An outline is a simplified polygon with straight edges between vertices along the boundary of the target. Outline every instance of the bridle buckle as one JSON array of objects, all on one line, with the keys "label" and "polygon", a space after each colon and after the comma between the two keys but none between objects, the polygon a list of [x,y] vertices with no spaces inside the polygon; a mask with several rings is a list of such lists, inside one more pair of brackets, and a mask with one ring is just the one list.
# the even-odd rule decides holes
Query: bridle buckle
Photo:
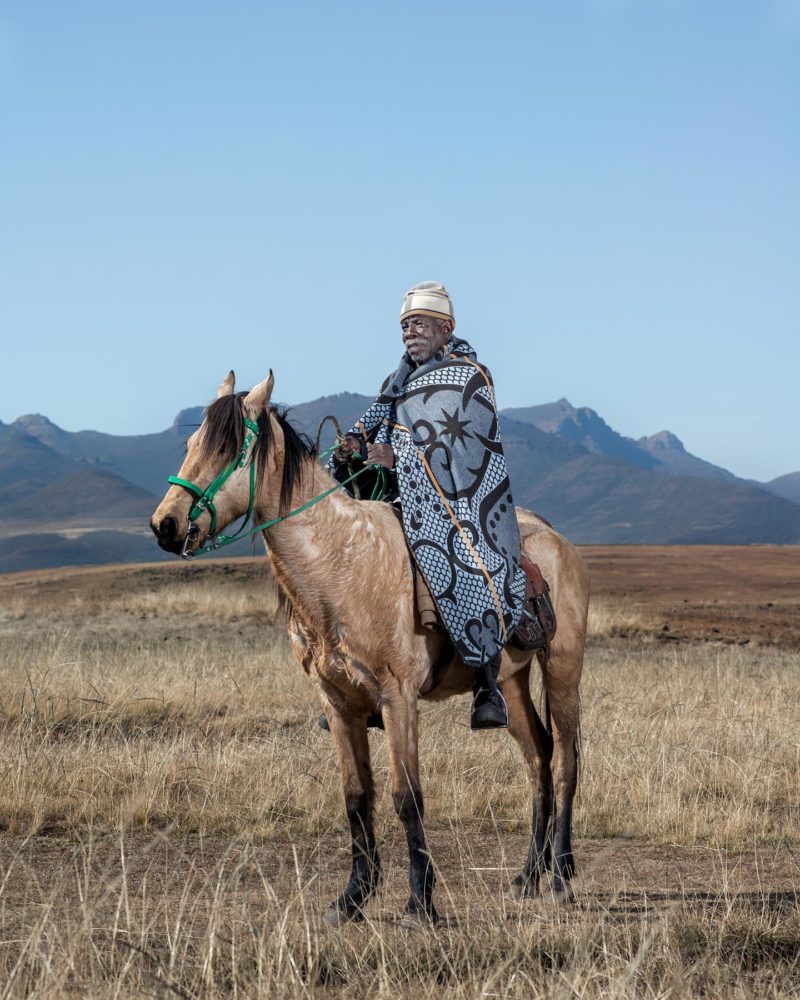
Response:
[{"label": "bridle buckle", "polygon": [[195,521],[187,520],[188,528],[180,554],[183,559],[191,559],[193,555],[193,551],[189,551],[188,546],[199,537],[200,531],[198,524]]}]

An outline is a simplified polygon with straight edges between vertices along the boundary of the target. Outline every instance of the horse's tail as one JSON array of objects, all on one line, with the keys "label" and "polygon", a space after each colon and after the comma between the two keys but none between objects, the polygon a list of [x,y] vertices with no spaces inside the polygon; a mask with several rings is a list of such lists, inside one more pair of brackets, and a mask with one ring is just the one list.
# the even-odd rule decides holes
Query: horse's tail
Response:
[{"label": "horse's tail", "polygon": [[544,720],[547,733],[552,743],[552,738],[553,734],[552,729],[552,720],[549,695],[543,683],[544,713]]},{"label": "horse's tail", "polygon": [[[543,704],[544,723],[548,739],[550,756],[552,757],[553,747],[552,717],[549,696],[545,682],[543,670],[541,691]],[[580,701],[580,693],[578,693],[579,707],[578,722],[573,744],[576,762],[576,790],[580,780],[582,745],[582,735]],[[539,659],[542,666],[546,666],[546,659]]]},{"label": "horse's tail", "polygon": [[578,718],[577,727],[574,739],[574,749],[576,765],[576,775],[575,786],[577,791],[580,782],[581,770],[582,741],[581,708],[580,690],[578,691]]},{"label": "horse's tail", "polygon": [[553,747],[552,715],[551,713],[550,700],[545,681],[545,672],[550,651],[549,642],[544,650],[537,650],[536,656],[541,668],[541,695],[543,710],[544,724],[548,740],[548,755],[552,759]]}]

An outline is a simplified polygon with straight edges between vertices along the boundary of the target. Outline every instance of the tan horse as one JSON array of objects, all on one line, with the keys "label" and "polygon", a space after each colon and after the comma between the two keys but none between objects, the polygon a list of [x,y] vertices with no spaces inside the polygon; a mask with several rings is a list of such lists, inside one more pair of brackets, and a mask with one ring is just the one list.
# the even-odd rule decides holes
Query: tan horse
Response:
[{"label": "tan horse", "polygon": [[[388,503],[353,500],[343,489],[298,515],[263,531],[271,569],[290,604],[289,633],[299,661],[316,682],[339,758],[352,843],[352,870],[348,884],[325,916],[331,922],[362,917],[364,904],[379,886],[379,862],[373,827],[374,790],[366,721],[373,712],[382,712],[390,756],[393,802],[407,834],[410,862],[409,920],[436,920],[432,896],[434,876],[425,841],[418,759],[418,698],[437,699],[471,690],[471,673],[454,654],[445,632],[424,630],[417,621],[411,559],[399,521]],[[548,657],[541,661],[542,678],[552,719],[552,735],[539,718],[529,692],[532,653],[506,646],[499,679],[508,705],[509,731],[521,748],[533,790],[532,840],[526,862],[511,887],[518,897],[536,893],[541,875],[549,869],[555,898],[571,898],[570,881],[575,871],[571,841],[571,819],[578,767],[579,699],[588,599],[588,569],[572,545],[533,513],[517,510],[525,553],[539,565],[549,582],[559,624]],[[254,515],[257,525],[299,506],[336,483],[270,401],[274,377],[270,377],[248,393],[234,393],[233,373],[221,384],[200,428],[190,437],[180,477],[203,488],[240,455],[246,438],[243,418],[257,422],[259,433],[248,449],[248,460],[235,470],[214,499],[219,529],[244,516],[249,504],[249,462],[256,463]],[[200,548],[209,533],[210,517],[205,511],[197,519],[199,534],[186,534],[194,496],[181,485],[172,485],[150,522],[161,547],[174,553]]]}]

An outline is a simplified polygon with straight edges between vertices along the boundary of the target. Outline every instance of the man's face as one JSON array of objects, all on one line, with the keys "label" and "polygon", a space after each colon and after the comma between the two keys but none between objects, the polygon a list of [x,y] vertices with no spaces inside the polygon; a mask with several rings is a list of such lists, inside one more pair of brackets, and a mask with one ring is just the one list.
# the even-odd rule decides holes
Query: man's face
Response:
[{"label": "man's face", "polygon": [[446,320],[439,320],[433,317],[419,314],[414,314],[404,318],[401,323],[403,343],[412,361],[418,365],[425,363],[448,341],[451,331],[451,324]]}]

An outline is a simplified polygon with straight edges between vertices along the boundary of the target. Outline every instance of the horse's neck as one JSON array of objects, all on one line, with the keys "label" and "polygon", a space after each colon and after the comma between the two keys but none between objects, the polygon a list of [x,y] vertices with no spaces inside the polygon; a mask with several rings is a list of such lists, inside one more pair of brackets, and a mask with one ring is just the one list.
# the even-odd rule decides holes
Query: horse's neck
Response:
[{"label": "horse's neck", "polygon": [[[293,604],[306,620],[314,621],[317,607],[338,546],[345,544],[356,534],[358,524],[366,514],[361,505],[338,488],[332,493],[302,512],[266,530],[264,536],[274,576],[288,595]],[[288,502],[288,511],[296,510],[339,483],[311,456],[303,459],[302,473],[297,479]],[[257,512],[259,520],[269,520],[278,516],[281,469],[269,475],[272,484],[260,495]]]}]

